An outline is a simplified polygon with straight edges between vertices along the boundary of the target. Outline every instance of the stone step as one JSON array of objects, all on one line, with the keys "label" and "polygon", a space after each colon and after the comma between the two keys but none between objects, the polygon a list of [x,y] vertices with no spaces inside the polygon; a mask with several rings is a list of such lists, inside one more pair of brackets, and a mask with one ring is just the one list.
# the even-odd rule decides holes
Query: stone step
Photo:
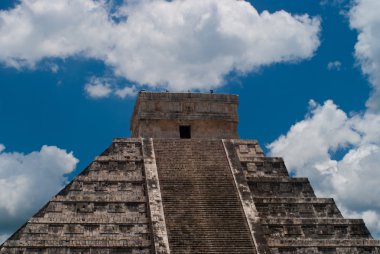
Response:
[{"label": "stone step", "polygon": [[106,181],[92,182],[80,182],[74,181],[72,185],[68,186],[69,190],[64,196],[76,195],[80,192],[86,195],[91,195],[95,193],[113,193],[118,194],[118,192],[123,192],[123,193],[127,192],[136,193],[136,192],[143,193],[145,189],[142,184],[137,184],[134,182],[110,182]]},{"label": "stone step", "polygon": [[141,195],[142,194],[141,192],[135,193],[116,192],[112,193],[106,193],[96,192],[90,195],[78,195],[62,196],[58,196],[54,198],[55,203],[56,202],[68,202],[72,201],[79,202],[144,202],[146,201],[146,197]]},{"label": "stone step", "polygon": [[305,238],[316,239],[372,239],[372,238],[362,219],[339,219],[327,218],[309,219],[283,218],[281,219],[268,218],[260,220],[265,235],[269,238],[278,239],[276,238],[286,239],[290,238],[301,239]]},{"label": "stone step", "polygon": [[288,172],[284,163],[283,159],[278,157],[255,157],[250,161],[249,161],[241,163],[242,167],[245,172],[247,177],[288,177]]},{"label": "stone step", "polygon": [[151,240],[140,240],[136,241],[132,240],[93,240],[89,239],[85,240],[73,240],[75,239],[67,240],[62,240],[58,239],[56,240],[36,240],[38,241],[31,240],[19,241],[9,240],[4,243],[3,247],[13,248],[18,247],[24,247],[28,246],[28,248],[41,248],[64,247],[78,247],[82,248],[87,247],[147,247],[151,246]]},{"label": "stone step", "polygon": [[18,247],[14,248],[8,247],[1,250],[0,251],[1,254],[61,254],[151,254],[151,246],[139,247],[135,248],[130,246],[101,246],[97,247],[91,246],[83,246],[70,247],[62,246],[57,246],[45,248],[34,247],[26,248],[20,248]]},{"label": "stone step", "polygon": [[248,184],[254,198],[259,197],[316,197],[313,190],[308,179],[306,178],[277,177],[251,177],[247,178]]},{"label": "stone step", "polygon": [[[18,241],[22,242],[27,241],[48,241],[52,239],[58,238],[63,241],[71,241],[74,239],[77,241],[85,241],[92,237],[92,234],[89,234],[77,232],[67,232],[60,234],[33,234],[25,233]],[[99,236],[98,235],[96,240],[101,241],[111,241],[115,239],[115,235],[120,240],[127,240],[133,242],[150,241],[150,232],[148,231],[145,233],[136,234],[117,232],[113,233],[109,232],[101,232]]]},{"label": "stone step", "polygon": [[147,211],[146,208],[145,201],[141,202],[113,202],[105,203],[100,201],[90,202],[78,202],[72,201],[58,202],[54,201],[49,203],[44,209],[44,212],[53,213],[61,213],[73,216],[76,213],[95,213],[95,212],[99,215],[103,214],[105,217],[109,213],[127,213],[125,214],[132,213],[144,213]]},{"label": "stone step", "polygon": [[336,205],[333,199],[329,198],[285,198],[254,198],[254,202],[257,210],[260,214],[260,217],[266,218],[267,217],[286,217],[309,218],[322,217],[341,218],[343,217]]},{"label": "stone step", "polygon": [[153,140],[155,151],[166,223],[171,251],[173,253],[254,253],[254,247],[235,186],[223,145],[221,140]]},{"label": "stone step", "polygon": [[31,223],[54,224],[78,224],[80,223],[93,224],[139,224],[148,223],[148,219],[146,214],[142,214],[138,217],[132,217],[124,215],[122,217],[121,215],[115,216],[115,214],[105,215],[97,215],[87,214],[89,215],[82,214],[78,214],[71,217],[62,216],[40,217],[33,217],[27,222]]},{"label": "stone step", "polygon": [[104,234],[119,234],[120,238],[123,235],[128,234],[132,236],[134,235],[149,234],[149,228],[147,223],[143,224],[114,224],[110,223],[93,225],[95,224],[55,224],[45,224],[29,223],[21,230],[17,234],[17,239],[28,237],[35,235],[50,235],[50,239],[52,237],[51,235],[59,236],[63,236],[69,234],[80,234],[90,236],[98,235],[103,238]]},{"label": "stone step", "polygon": [[380,254],[380,248],[372,246],[361,246],[360,242],[351,246],[347,246],[346,247],[344,243],[341,247],[340,245],[334,247],[330,245],[324,245],[325,240],[321,240],[322,242],[317,242],[312,245],[317,245],[312,247],[304,246],[299,246],[277,247],[271,248],[271,253],[274,254]]},{"label": "stone step", "polygon": [[302,247],[298,248],[294,247],[274,248],[271,249],[271,253],[274,254],[378,254],[380,253],[380,249],[376,247],[325,247],[321,246],[323,247]]},{"label": "stone step", "polygon": [[303,247],[360,247],[380,247],[380,241],[371,239],[319,239],[321,240],[315,239],[268,239],[267,241],[268,245],[272,248],[277,247],[292,247],[296,248]]}]

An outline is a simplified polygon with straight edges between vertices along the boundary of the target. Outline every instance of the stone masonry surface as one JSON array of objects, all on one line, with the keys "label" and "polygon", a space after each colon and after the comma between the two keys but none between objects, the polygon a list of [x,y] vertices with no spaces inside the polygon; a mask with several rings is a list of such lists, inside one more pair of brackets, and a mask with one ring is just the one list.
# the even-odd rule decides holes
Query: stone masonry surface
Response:
[{"label": "stone masonry surface", "polygon": [[157,169],[152,139],[143,139],[143,153],[145,169],[147,186],[147,190],[149,199],[149,205],[151,217],[152,226],[155,248],[156,253],[164,254],[168,254],[170,253],[165,219],[163,211],[162,199],[160,190],[160,186]]},{"label": "stone masonry surface", "polygon": [[237,138],[237,128],[238,116],[237,112],[238,100],[238,95],[214,94],[192,93],[168,93],[146,92],[141,92],[137,99],[131,121],[130,129],[133,137],[168,138],[180,138],[179,131],[179,126],[191,126],[191,134],[192,138]]}]

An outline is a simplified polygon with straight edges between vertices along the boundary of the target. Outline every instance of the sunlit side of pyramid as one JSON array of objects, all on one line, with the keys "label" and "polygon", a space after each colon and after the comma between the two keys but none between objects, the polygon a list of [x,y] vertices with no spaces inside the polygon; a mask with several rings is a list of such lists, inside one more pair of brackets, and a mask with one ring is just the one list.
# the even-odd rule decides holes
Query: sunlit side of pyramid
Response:
[{"label": "sunlit side of pyramid", "polygon": [[268,253],[278,254],[303,253],[327,254],[334,253],[380,253],[380,241],[373,240],[362,219],[344,219],[333,199],[316,197],[308,179],[290,177],[281,158],[266,157],[256,140],[242,140],[238,138],[237,129],[238,117],[237,113],[238,97],[234,95],[190,93],[165,93],[139,92],[131,122],[132,138],[118,138],[79,175],[6,241],[0,248],[0,253],[25,254],[35,253],[64,254],[168,253],[249,253],[253,254]]}]

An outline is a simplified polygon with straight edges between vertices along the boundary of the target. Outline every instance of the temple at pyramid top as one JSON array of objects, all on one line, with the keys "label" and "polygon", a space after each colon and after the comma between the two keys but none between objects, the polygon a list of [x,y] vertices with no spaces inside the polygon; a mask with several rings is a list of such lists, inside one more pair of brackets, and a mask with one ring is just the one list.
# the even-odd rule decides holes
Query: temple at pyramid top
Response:
[{"label": "temple at pyramid top", "polygon": [[227,94],[183,93],[139,92],[132,117],[130,126],[132,137],[172,138],[238,138],[237,130],[238,116],[237,112],[238,102],[238,96]]}]

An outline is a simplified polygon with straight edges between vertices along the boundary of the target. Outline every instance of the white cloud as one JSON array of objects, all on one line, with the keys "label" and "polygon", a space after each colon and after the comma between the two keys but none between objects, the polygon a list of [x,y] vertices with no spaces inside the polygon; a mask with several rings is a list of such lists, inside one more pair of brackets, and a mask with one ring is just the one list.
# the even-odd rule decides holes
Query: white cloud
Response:
[{"label": "white cloud", "polygon": [[[72,172],[75,168],[78,161],[72,154],[54,146],[48,146],[44,145],[41,150],[26,154],[15,152],[6,152],[0,148],[0,226],[1,224],[0,235],[10,233],[15,230],[14,226],[19,226],[55,194],[59,189],[63,187],[67,180],[64,175]],[[5,148],[2,144],[0,147]]]},{"label": "white cloud", "polygon": [[87,95],[92,98],[96,99],[108,97],[111,95],[114,95],[123,99],[127,97],[135,96],[138,92],[135,86],[125,86],[122,88],[120,88],[115,85],[116,81],[111,78],[105,78],[93,77],[89,80],[91,81],[85,85],[84,89]]},{"label": "white cloud", "polygon": [[107,1],[79,0],[22,0],[14,9],[0,12],[0,61],[15,67],[34,67],[43,58],[65,58],[78,55],[101,60],[114,69],[115,74],[141,85],[146,84],[152,87],[164,86],[172,90],[205,89],[223,85],[224,76],[233,70],[243,74],[273,63],[298,61],[312,57],[319,44],[320,22],[318,18],[311,18],[306,15],[294,16],[284,11],[272,13],[265,11],[260,13],[247,1],[219,0],[185,0],[166,1],[162,0],[128,1],[117,7],[115,13],[111,13]]},{"label": "white cloud", "polygon": [[340,148],[345,147],[350,144],[357,144],[360,140],[360,135],[351,128],[353,127],[349,124],[347,115],[341,110],[331,101],[326,101],[323,106],[317,105],[314,101],[310,101],[310,105],[311,111],[305,120],[299,122],[292,126],[286,136],[282,136],[273,143],[269,145],[270,150],[275,154],[281,153],[286,159],[287,165],[291,168],[301,169],[310,162],[320,165],[324,164],[331,165],[326,163],[330,157],[330,152],[335,151]]},{"label": "white cloud", "polygon": [[114,91],[115,95],[119,96],[120,98],[124,98],[130,96],[135,96],[137,93],[137,91],[135,87],[134,86],[132,87],[126,87],[128,86],[125,87],[121,89],[117,89]]},{"label": "white cloud", "polygon": [[98,98],[107,97],[112,93],[112,89],[110,85],[106,80],[98,78],[91,78],[90,82],[86,84],[84,89],[88,96],[89,96],[92,98]]},{"label": "white cloud", "polygon": [[380,190],[379,186],[380,172],[380,116],[369,112],[354,115],[349,117],[331,101],[326,101],[323,106],[313,102],[308,116],[303,120],[293,125],[286,135],[280,137],[268,146],[272,155],[284,157],[285,162],[289,169],[295,171],[298,176],[309,176],[318,196],[333,196],[344,213],[349,216],[359,216],[364,218],[367,224],[376,236],[380,237]]},{"label": "white cloud", "polygon": [[367,103],[369,109],[380,113],[380,17],[379,13],[380,5],[380,1],[376,0],[355,0],[354,5],[349,14],[351,28],[358,30],[358,40],[355,46],[355,54],[361,66],[363,73],[369,76],[370,81],[373,87],[373,92]]},{"label": "white cloud", "polygon": [[53,63],[49,65],[51,72],[56,73],[59,71],[59,66],[56,64]]},{"label": "white cloud", "polygon": [[342,64],[341,62],[336,60],[336,61],[329,62],[327,65],[327,69],[330,70],[335,70],[339,71],[341,68]]}]

